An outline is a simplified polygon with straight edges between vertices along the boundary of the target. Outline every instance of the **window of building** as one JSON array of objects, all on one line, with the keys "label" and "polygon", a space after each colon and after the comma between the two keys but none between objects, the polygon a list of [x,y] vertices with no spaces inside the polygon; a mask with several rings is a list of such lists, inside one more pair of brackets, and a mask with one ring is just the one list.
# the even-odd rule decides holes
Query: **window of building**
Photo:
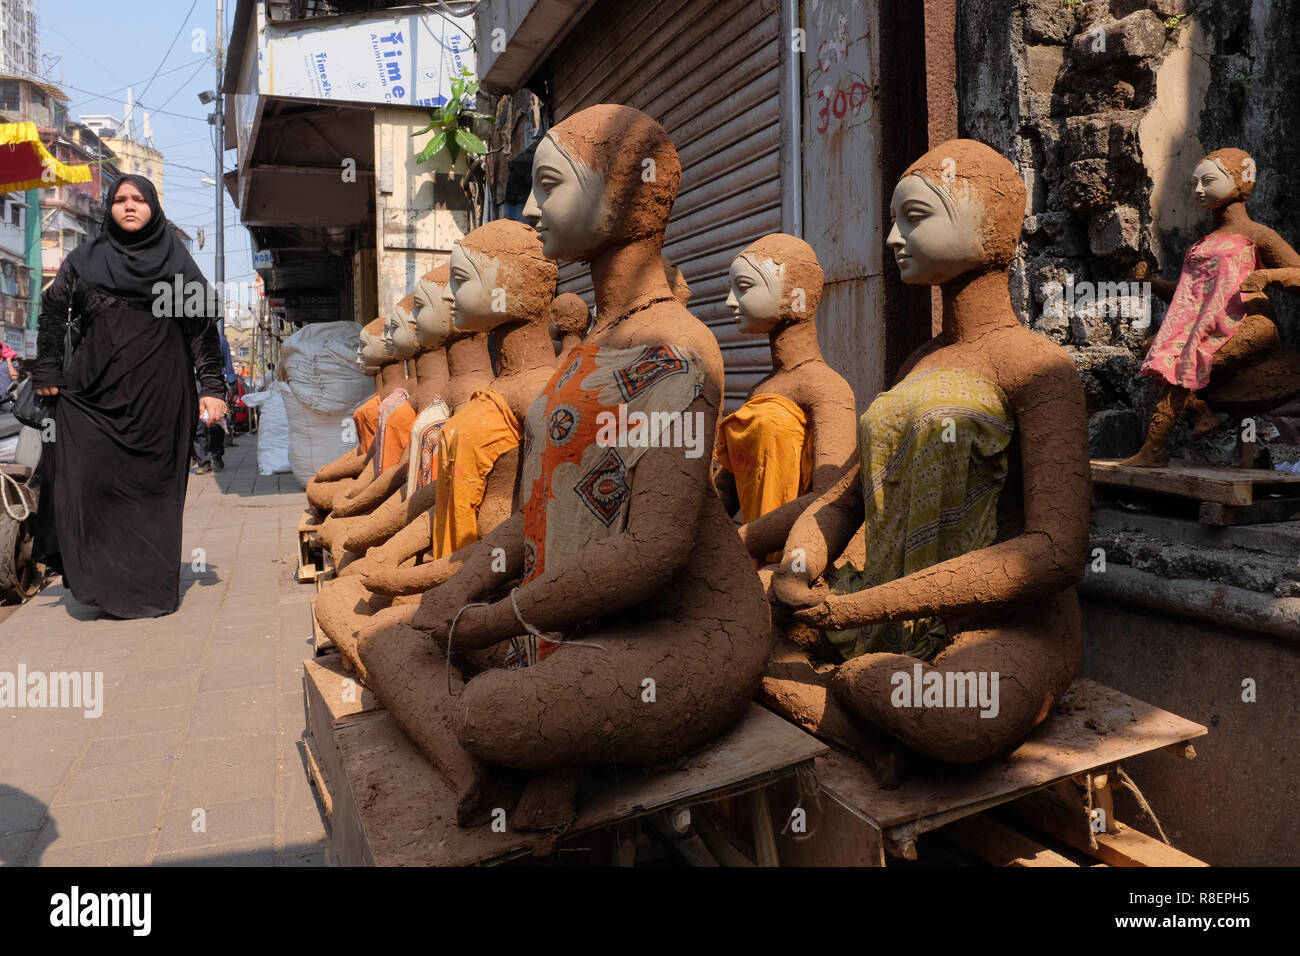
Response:
[{"label": "window of building", "polygon": [[21,91],[19,82],[11,80],[0,81],[0,109],[9,112],[21,112]]},{"label": "window of building", "polygon": [[19,204],[11,201],[8,205],[8,219],[11,224],[17,226],[21,226],[22,214],[23,207]]},{"label": "window of building", "polygon": [[31,91],[31,101],[34,106],[48,107],[48,100],[44,92],[38,88],[33,87]]}]

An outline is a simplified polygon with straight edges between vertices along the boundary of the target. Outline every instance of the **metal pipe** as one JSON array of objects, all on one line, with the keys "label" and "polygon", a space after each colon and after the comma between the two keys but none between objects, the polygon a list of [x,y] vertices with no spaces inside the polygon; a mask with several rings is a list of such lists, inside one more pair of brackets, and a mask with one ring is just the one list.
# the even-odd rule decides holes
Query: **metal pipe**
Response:
[{"label": "metal pipe", "polygon": [[803,195],[802,172],[802,59],[800,45],[794,43],[795,31],[799,26],[799,0],[785,0],[785,18],[787,22],[786,40],[790,45],[787,100],[788,108],[787,123],[790,135],[792,205],[791,232],[796,237],[803,238],[803,222],[802,211]]},{"label": "metal pipe", "polygon": [[216,0],[216,98],[214,102],[215,112],[215,208],[216,222],[214,275],[218,292],[220,321],[219,330],[224,337],[225,331],[225,292],[223,175],[224,171],[224,129],[223,98],[220,92],[222,83],[223,35],[223,0]]}]

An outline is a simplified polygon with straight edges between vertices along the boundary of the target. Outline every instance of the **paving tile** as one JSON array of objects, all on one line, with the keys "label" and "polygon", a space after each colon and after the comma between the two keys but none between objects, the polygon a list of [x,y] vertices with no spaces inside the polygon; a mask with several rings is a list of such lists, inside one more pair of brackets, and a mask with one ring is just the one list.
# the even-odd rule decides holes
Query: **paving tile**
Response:
[{"label": "paving tile", "polygon": [[17,866],[21,864],[28,853],[28,849],[37,835],[36,831],[28,830],[7,834],[0,830],[0,866]]},{"label": "paving tile", "polygon": [[152,864],[156,866],[250,867],[260,866],[269,867],[275,865],[276,857],[270,836],[253,839],[195,849],[180,850],[156,856]]},{"label": "paving tile", "polygon": [[49,803],[54,798],[54,790],[30,792],[14,788],[0,786],[0,835],[10,834],[22,831],[30,831],[39,828],[47,812]]},{"label": "paving tile", "polygon": [[73,844],[94,843],[140,835],[149,836],[155,828],[163,800],[162,792],[73,804],[58,799],[50,809],[46,824],[57,828],[60,846],[64,841]]},{"label": "paving tile", "polygon": [[59,757],[44,756],[37,761],[22,765],[6,764],[0,767],[0,787],[8,787],[31,792],[57,789],[73,765],[75,758],[72,754]]},{"label": "paving tile", "polygon": [[265,686],[206,692],[199,694],[188,737],[192,740],[270,733],[275,727],[276,717],[273,688]]},{"label": "paving tile", "polygon": [[172,730],[101,739],[97,737],[92,741],[82,760],[82,765],[88,768],[112,766],[118,764],[163,759],[173,759],[179,755],[186,731],[178,727]]},{"label": "paving tile", "polygon": [[97,767],[82,767],[73,772],[60,796],[60,801],[66,803],[84,803],[123,797],[162,793],[167,785],[175,768],[174,761],[159,759],[121,763]]},{"label": "paving tile", "polygon": [[[184,802],[175,802],[166,813],[157,851],[160,856],[183,850],[193,850],[263,837],[269,844],[275,833],[274,798],[267,795],[231,803],[189,806]],[[195,831],[197,825],[205,828]]]},{"label": "paving tile", "polygon": [[95,735],[96,739],[100,739],[146,733],[154,733],[187,727],[191,709],[187,706],[168,706],[163,708],[126,711],[115,711],[107,713],[96,722]]},{"label": "paving tile", "polygon": [[274,667],[235,667],[220,671],[205,670],[200,683],[200,691],[205,692],[264,686],[271,687],[274,683]]},{"label": "paving tile", "polygon": [[[39,865],[65,867],[122,867],[141,866],[145,864],[151,836],[146,834],[98,842],[79,844],[66,844],[60,841],[48,847],[39,861]],[[29,858],[29,865],[33,865]]]}]

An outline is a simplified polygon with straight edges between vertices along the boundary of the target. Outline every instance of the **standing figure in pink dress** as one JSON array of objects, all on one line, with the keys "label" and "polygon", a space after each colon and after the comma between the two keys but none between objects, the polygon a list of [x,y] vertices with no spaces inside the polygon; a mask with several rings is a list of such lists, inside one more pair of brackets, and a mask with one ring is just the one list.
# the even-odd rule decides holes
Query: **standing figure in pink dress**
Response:
[{"label": "standing figure in pink dress", "polygon": [[1300,392],[1300,377],[1289,373],[1295,357],[1284,354],[1264,288],[1273,283],[1300,289],[1300,255],[1273,230],[1250,219],[1245,204],[1255,182],[1255,163],[1243,150],[1228,148],[1212,152],[1195,167],[1192,184],[1199,205],[1213,213],[1213,230],[1189,248],[1177,284],[1151,278],[1153,291],[1171,304],[1140,371],[1163,379],[1165,383],[1142,448],[1123,464],[1155,468],[1168,464],[1168,441],[1184,410],[1197,416],[1192,435],[1200,436],[1220,425],[1205,398],[1214,399],[1215,389],[1235,395],[1228,404],[1247,408],[1236,399],[1243,396],[1257,399],[1246,404],[1268,408]]}]

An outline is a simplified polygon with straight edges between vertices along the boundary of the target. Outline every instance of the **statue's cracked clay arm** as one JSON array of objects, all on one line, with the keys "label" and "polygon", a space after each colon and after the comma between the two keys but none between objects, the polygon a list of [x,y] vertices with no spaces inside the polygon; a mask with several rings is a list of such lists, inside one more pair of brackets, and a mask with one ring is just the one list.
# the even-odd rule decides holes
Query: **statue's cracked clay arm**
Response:
[{"label": "statue's cracked clay arm", "polygon": [[385,500],[402,489],[406,484],[408,459],[405,454],[400,461],[389,468],[357,494],[347,498],[336,505],[334,513],[340,517],[349,517],[363,514],[382,504]]},{"label": "statue's cracked clay arm", "polygon": [[318,482],[327,482],[356,477],[364,466],[368,456],[359,445],[346,452],[335,461],[321,467],[312,480]]},{"label": "statue's cracked clay arm", "polygon": [[[457,627],[455,642],[463,650],[487,647],[521,632],[514,605],[524,620],[543,631],[563,631],[577,623],[635,607],[662,593],[689,558],[694,543],[698,510],[710,492],[710,457],[687,458],[680,448],[649,448],[637,463],[626,531],[594,542],[562,567],[550,570],[516,590],[514,603],[508,598],[466,612]],[[716,411],[702,398],[695,399],[686,414],[703,413],[706,421],[715,421]]]},{"label": "statue's cracked clay arm", "polygon": [[756,519],[741,526],[738,530],[747,551],[752,557],[761,558],[775,551],[783,550],[795,523],[801,515],[815,503],[820,496],[818,492],[810,492]]},{"label": "statue's cracked clay arm", "polygon": [[471,549],[477,547],[477,543],[438,560],[415,566],[383,565],[373,564],[361,573],[362,584],[369,590],[378,593],[396,595],[419,594],[441,585],[458,572]]},{"label": "statue's cracked clay arm", "polygon": [[[419,488],[407,499],[396,493],[372,512],[364,527],[353,532],[344,543],[346,548],[357,553],[367,553],[369,549],[374,549],[379,563],[393,565],[429,547],[431,536],[431,514],[436,502],[436,483],[431,482]],[[402,541],[393,548],[388,547],[398,539]],[[421,533],[411,531],[417,526],[423,529]],[[393,559],[389,557],[400,552],[400,557]]]},{"label": "statue's cracked clay arm", "polygon": [[830,488],[796,518],[785,543],[785,552],[781,568],[773,577],[773,594],[784,604],[791,606],[804,606],[812,602],[810,585],[822,575],[832,560],[846,548],[853,535],[862,524],[864,513],[857,454]]},{"label": "statue's cracked clay arm", "polygon": [[823,628],[847,628],[880,621],[960,614],[1002,608],[1052,596],[1081,580],[1087,553],[1090,483],[1082,387],[1074,369],[1059,359],[1052,368],[1040,370],[1010,396],[1018,425],[1023,467],[1024,495],[1024,531],[1020,535],[855,594],[833,596],[820,605],[796,612],[796,619]]}]

